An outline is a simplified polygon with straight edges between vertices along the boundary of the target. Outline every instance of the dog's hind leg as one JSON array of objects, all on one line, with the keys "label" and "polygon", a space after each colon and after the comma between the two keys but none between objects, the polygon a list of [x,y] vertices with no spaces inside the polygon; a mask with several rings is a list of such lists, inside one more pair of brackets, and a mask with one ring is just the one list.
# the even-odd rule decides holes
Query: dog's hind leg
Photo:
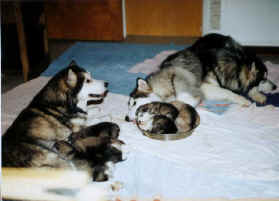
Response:
[{"label": "dog's hind leg", "polygon": [[201,85],[201,89],[204,95],[205,99],[210,100],[227,100],[232,102],[235,103],[246,106],[249,106],[251,103],[248,99],[229,90],[224,88],[222,88],[213,84],[204,83]]}]

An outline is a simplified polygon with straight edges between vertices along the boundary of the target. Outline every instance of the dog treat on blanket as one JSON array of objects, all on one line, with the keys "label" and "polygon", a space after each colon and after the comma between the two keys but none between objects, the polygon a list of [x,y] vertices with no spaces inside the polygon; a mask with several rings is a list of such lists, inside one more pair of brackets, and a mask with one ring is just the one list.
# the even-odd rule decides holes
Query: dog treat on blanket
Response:
[{"label": "dog treat on blanket", "polygon": [[136,116],[136,123],[140,130],[156,134],[171,134],[187,132],[192,130],[198,126],[200,122],[200,118],[198,114],[195,109],[191,106],[187,104],[183,103],[179,101],[174,101],[170,103],[160,102],[152,102],[141,106],[137,109]]}]

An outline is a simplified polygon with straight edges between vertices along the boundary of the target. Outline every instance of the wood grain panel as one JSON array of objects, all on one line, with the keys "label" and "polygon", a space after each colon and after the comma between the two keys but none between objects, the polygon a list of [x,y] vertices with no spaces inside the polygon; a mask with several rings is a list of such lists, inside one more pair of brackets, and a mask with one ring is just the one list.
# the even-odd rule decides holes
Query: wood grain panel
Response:
[{"label": "wood grain panel", "polygon": [[171,36],[181,36],[192,37],[201,36],[202,16],[202,0],[136,0],[126,0],[126,15],[127,31],[127,35]]},{"label": "wood grain panel", "polygon": [[47,19],[47,23],[48,33],[49,38],[62,39],[94,40],[123,40],[122,9],[122,4],[121,0],[92,0],[88,1],[68,0],[58,0],[56,1],[46,3],[45,8],[46,15]]}]

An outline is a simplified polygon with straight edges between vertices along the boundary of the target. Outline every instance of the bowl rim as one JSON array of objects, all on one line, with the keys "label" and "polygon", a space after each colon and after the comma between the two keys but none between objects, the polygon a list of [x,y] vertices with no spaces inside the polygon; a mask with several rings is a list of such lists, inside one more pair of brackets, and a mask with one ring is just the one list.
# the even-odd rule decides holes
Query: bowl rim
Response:
[{"label": "bowl rim", "polygon": [[192,134],[195,129],[195,128],[192,129],[186,132],[169,133],[160,134],[156,133],[153,133],[140,129],[144,136],[146,136],[152,139],[164,141],[171,141],[183,139],[188,137]]}]

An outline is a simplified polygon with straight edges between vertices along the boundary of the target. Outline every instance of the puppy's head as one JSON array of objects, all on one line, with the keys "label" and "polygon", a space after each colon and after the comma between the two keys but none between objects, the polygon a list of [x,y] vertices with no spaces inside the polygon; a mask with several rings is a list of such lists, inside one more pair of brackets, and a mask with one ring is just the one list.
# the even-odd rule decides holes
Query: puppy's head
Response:
[{"label": "puppy's head", "polygon": [[136,116],[136,112],[138,108],[142,105],[155,101],[160,101],[160,97],[153,93],[152,87],[150,86],[146,80],[139,78],[137,80],[137,84],[135,88],[130,94],[130,96],[128,102],[128,113],[125,118],[126,121],[135,121]]},{"label": "puppy's head", "polygon": [[175,124],[174,126],[174,121],[178,115],[179,111],[172,105],[168,103],[162,102],[152,102],[140,106],[137,110],[136,113],[136,122],[138,127],[142,130],[154,133],[175,133],[177,130]]}]

